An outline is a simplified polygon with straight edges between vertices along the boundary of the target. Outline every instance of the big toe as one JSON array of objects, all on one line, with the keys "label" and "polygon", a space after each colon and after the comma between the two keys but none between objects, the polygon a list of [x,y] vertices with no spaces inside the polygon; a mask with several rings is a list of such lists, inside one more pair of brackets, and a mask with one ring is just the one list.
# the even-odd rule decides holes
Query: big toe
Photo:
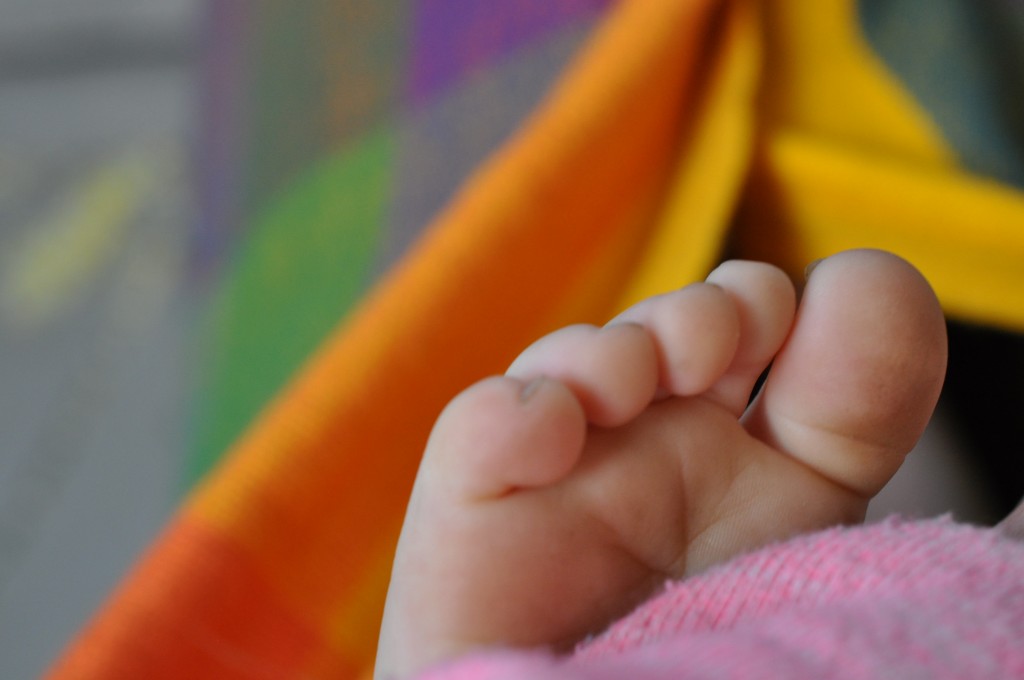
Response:
[{"label": "big toe", "polygon": [[827,478],[866,497],[876,494],[894,473],[922,433],[932,413],[944,379],[947,352],[944,318],[936,297],[924,277],[907,262],[887,252],[857,249],[836,255],[818,263],[809,277],[791,333],[774,363],[764,387],[744,419],[751,434],[799,460]]}]

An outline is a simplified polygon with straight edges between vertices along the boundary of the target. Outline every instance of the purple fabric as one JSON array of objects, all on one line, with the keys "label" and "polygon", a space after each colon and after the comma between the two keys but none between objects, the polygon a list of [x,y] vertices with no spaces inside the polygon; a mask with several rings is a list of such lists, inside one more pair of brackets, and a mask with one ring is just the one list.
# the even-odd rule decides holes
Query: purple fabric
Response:
[{"label": "purple fabric", "polygon": [[193,249],[195,273],[206,276],[223,257],[234,235],[229,231],[240,223],[240,174],[239,161],[243,136],[240,128],[244,119],[239,110],[243,103],[242,88],[246,80],[244,50],[252,9],[251,4],[242,0],[211,0],[204,7],[206,13],[202,24],[205,34],[200,42],[204,47],[200,99],[203,124],[200,129],[201,136],[194,148],[194,156],[201,179],[196,186],[199,209],[199,219],[194,230]]},{"label": "purple fabric", "polygon": [[494,62],[517,48],[528,44],[544,34],[580,19],[592,17],[611,4],[611,0],[504,0],[500,2],[480,2],[476,0],[419,0],[415,9],[414,24],[414,38],[408,96],[410,103],[419,106],[436,94],[460,79],[467,72]]},{"label": "purple fabric", "polygon": [[889,521],[869,527],[830,530],[757,551],[688,581],[668,584],[665,591],[564,660],[539,652],[496,651],[480,654],[424,674],[421,680],[576,679],[583,680],[697,678],[946,678],[995,679],[1024,677],[1024,544],[1006,538],[995,531],[964,526],[943,519],[918,522]]}]

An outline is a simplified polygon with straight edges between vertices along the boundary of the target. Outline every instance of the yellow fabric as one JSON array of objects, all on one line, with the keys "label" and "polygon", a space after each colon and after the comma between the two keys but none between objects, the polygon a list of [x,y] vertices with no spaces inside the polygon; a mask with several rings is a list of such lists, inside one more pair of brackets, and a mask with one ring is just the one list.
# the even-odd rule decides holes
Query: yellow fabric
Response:
[{"label": "yellow fabric", "polygon": [[1024,197],[1018,190],[952,169],[925,166],[836,146],[795,133],[778,133],[764,143],[745,212],[741,242],[744,256],[775,261],[797,275],[807,262],[853,247],[878,247],[897,253],[915,264],[931,282],[948,314],[959,319],[1020,331],[1024,329]]},{"label": "yellow fabric", "polygon": [[765,3],[766,63],[761,89],[761,133],[736,236],[739,255],[776,262],[798,276],[807,262],[852,247],[880,247],[896,252],[918,266],[934,286],[947,312],[958,318],[1019,330],[1024,329],[1024,198],[1019,190],[962,171],[932,120],[886,70],[858,32],[854,1]]},{"label": "yellow fabric", "polygon": [[850,145],[887,154],[914,159],[923,163],[952,165],[955,160],[934,122],[894,77],[868,45],[861,31],[855,0],[824,0],[817,2],[798,1],[762,2],[766,61],[760,89],[759,118],[764,133],[768,135],[779,129],[794,128],[817,137],[841,140]]}]

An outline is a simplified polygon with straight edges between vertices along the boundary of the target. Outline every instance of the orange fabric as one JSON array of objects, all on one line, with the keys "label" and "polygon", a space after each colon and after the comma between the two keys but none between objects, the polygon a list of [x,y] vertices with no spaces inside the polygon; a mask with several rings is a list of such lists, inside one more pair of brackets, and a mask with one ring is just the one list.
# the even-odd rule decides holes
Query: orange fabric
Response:
[{"label": "orange fabric", "polygon": [[[320,677],[354,677],[354,670],[340,657],[325,659],[315,630],[284,606],[252,560],[222,536],[194,522],[181,518],[156,544],[114,606],[106,608],[55,669],[56,677],[177,679],[196,677],[214,677],[226,680],[285,676],[314,662],[337,671]],[[261,625],[238,626],[237,622],[255,620]]]},{"label": "orange fabric", "polygon": [[701,82],[695,91],[684,125],[684,131],[674,163],[668,193],[655,220],[653,231],[620,299],[618,308],[622,309],[649,296],[683,286],[706,275],[719,260],[750,160],[756,128],[756,100],[762,61],[762,42],[759,6],[752,1],[731,2],[723,6],[707,37],[707,47],[701,63]]}]

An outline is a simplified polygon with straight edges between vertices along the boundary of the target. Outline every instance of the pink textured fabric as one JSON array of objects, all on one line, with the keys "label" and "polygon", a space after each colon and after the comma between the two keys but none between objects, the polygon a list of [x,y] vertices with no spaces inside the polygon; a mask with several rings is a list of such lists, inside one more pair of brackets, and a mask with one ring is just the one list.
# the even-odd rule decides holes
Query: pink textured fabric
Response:
[{"label": "pink textured fabric", "polygon": [[993,530],[958,525],[946,518],[915,522],[892,519],[872,526],[824,531],[745,555],[700,576],[671,584],[660,594],[566,659],[537,652],[497,651],[479,654],[421,675],[422,680],[459,680],[566,679],[581,680],[697,678],[942,678],[987,679],[1024,678],[1024,544],[1007,539]]}]

